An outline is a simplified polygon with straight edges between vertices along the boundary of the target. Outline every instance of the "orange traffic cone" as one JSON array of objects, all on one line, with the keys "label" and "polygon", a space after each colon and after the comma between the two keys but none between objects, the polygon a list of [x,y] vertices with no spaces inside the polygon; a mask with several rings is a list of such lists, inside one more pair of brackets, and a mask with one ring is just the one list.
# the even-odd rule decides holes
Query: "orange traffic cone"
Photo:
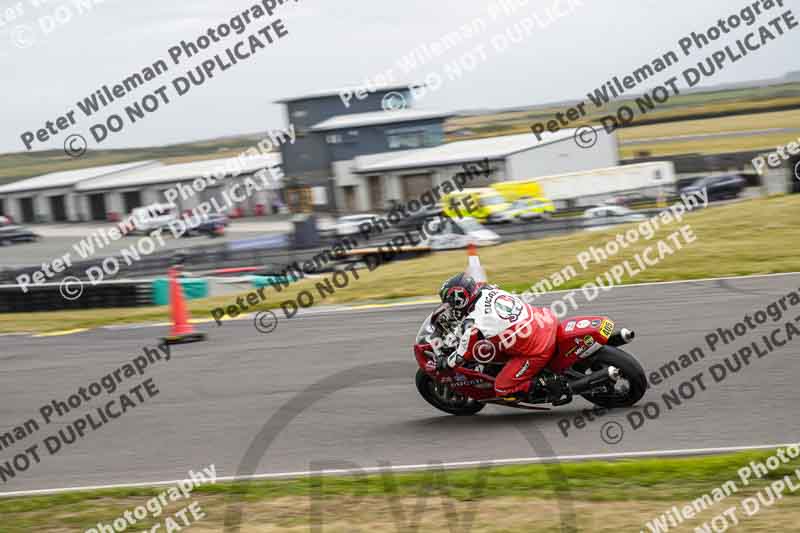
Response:
[{"label": "orange traffic cone", "polygon": [[171,316],[173,325],[170,335],[161,340],[166,344],[177,344],[195,342],[201,341],[206,339],[205,333],[195,331],[194,327],[189,322],[189,315],[182,289],[178,281],[178,267],[171,267],[168,272],[169,282],[169,297]]},{"label": "orange traffic cone", "polygon": [[470,243],[468,246],[468,265],[466,273],[476,281],[484,283],[488,281],[486,273],[481,264],[477,253],[477,249],[474,243]]}]

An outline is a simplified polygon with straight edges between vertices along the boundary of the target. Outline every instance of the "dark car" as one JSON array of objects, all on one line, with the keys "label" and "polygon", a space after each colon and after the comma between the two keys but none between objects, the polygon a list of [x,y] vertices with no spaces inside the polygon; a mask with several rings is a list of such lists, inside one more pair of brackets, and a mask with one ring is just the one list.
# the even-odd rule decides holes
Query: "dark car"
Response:
[{"label": "dark car", "polygon": [[418,227],[424,224],[426,220],[438,217],[442,213],[442,209],[438,204],[430,207],[424,207],[418,211],[413,213],[409,213],[408,217],[402,216],[396,225],[397,229],[410,229]]},{"label": "dark car", "polygon": [[698,193],[704,189],[707,190],[709,201],[737,198],[746,187],[746,180],[742,177],[738,175],[725,175],[723,176],[709,176],[702,178],[683,188],[680,192],[686,194]]},{"label": "dark car", "polygon": [[0,226],[0,246],[4,246],[15,243],[22,242],[34,242],[40,238],[39,235],[22,226],[10,224]]},{"label": "dark car", "polygon": [[222,236],[225,232],[225,228],[229,225],[230,221],[227,216],[220,214],[208,214],[201,223],[196,226],[188,228],[186,232],[182,235],[185,237],[189,237],[201,235],[212,237]]},{"label": "dark car", "polygon": [[624,206],[629,207],[637,204],[641,204],[658,201],[656,197],[647,195],[643,193],[634,192],[630,193],[625,193],[617,195],[609,199],[605,203],[608,205]]}]

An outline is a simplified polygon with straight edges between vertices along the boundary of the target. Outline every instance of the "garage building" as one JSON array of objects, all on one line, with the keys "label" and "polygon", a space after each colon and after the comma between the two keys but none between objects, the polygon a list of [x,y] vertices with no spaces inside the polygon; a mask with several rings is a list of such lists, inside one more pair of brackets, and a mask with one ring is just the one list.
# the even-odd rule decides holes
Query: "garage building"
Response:
[{"label": "garage building", "polygon": [[564,130],[557,133],[544,135],[540,141],[532,133],[453,142],[429,148],[361,156],[352,161],[334,164],[337,185],[355,188],[360,209],[385,209],[395,202],[406,202],[464,171],[462,164],[488,160],[492,175],[472,180],[469,187],[482,187],[497,182],[534,178],[541,176],[609,167],[617,164],[617,144],[615,135],[598,134],[598,142],[590,149],[581,149],[574,141],[574,130]]},{"label": "garage building", "polygon": [[25,223],[42,222],[59,222],[86,220],[90,218],[82,218],[85,214],[93,212],[92,207],[97,208],[101,207],[96,198],[87,198],[75,192],[75,186],[82,182],[106,176],[112,176],[130,170],[156,166],[160,164],[151,160],[131,163],[101,166],[50,173],[5,185],[0,187],[0,213],[11,217],[16,221]]},{"label": "garage building", "polygon": [[[165,165],[156,161],[148,161],[96,167],[46,174],[0,187],[0,212],[22,223],[45,222],[72,222],[118,220],[131,213],[134,208],[165,201],[164,192],[176,185],[182,192],[175,203],[181,211],[191,209],[262,169],[271,169],[272,175],[281,176],[281,156],[277,152],[257,156],[217,159],[170,165]],[[257,192],[236,208],[236,215],[246,216],[270,212],[270,208],[278,203],[281,196],[280,178],[271,190]],[[194,181],[209,175],[219,175],[217,186],[198,191],[193,185]]]},{"label": "garage building", "polygon": [[[155,203],[167,203],[165,192],[176,186],[180,194],[175,202],[180,211],[190,210],[215,196],[219,202],[223,191],[228,191],[235,184],[263,169],[271,169],[275,175],[280,175],[281,157],[277,152],[250,157],[218,159],[155,167],[144,167],[77,183],[74,191],[85,198],[101,198],[106,210],[106,216],[115,219],[130,213],[134,208]],[[255,215],[269,212],[270,207],[280,198],[280,185],[276,184],[272,190],[256,192],[241,204],[235,214],[240,216]],[[209,176],[219,176],[214,187],[206,188],[203,178]]]}]

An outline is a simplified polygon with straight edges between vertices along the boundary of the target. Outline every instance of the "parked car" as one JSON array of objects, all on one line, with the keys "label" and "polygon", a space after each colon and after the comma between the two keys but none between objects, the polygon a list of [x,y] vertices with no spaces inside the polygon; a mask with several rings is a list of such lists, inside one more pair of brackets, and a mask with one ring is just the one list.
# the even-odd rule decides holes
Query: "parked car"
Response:
[{"label": "parked car", "polygon": [[362,223],[367,222],[378,216],[374,214],[360,214],[356,215],[351,215],[340,217],[337,221],[335,227],[336,236],[349,236],[358,234],[360,232],[359,225]]},{"label": "parked car", "polygon": [[396,227],[400,229],[415,228],[425,223],[426,220],[436,217],[442,213],[442,209],[441,206],[436,205],[431,207],[426,207],[406,217],[402,217],[396,225]]},{"label": "parked car", "polygon": [[11,224],[4,224],[0,226],[0,246],[4,246],[21,242],[36,242],[41,236],[22,226]]},{"label": "parked car", "polygon": [[226,227],[230,224],[230,219],[226,216],[222,214],[208,214],[205,218],[199,225],[192,227],[187,227],[187,231],[181,236],[186,237],[191,237],[201,235],[205,235],[212,238],[224,235]]},{"label": "parked car", "polygon": [[469,217],[464,217],[456,220],[445,217],[428,225],[431,234],[424,243],[435,250],[464,248],[470,244],[478,246],[488,246],[500,243],[501,238],[498,234],[482,225],[476,220]]},{"label": "parked car", "polygon": [[583,218],[588,220],[598,221],[621,222],[626,222],[643,221],[647,219],[645,215],[634,211],[629,208],[621,206],[600,206],[588,209],[584,214]]},{"label": "parked car", "polygon": [[171,204],[152,204],[148,206],[135,208],[127,218],[119,223],[119,227],[123,234],[127,235],[139,233],[147,234],[157,230],[166,228],[173,222],[178,220],[178,215],[176,206]]},{"label": "parked car", "polygon": [[709,176],[699,179],[688,186],[681,189],[681,194],[689,194],[700,193],[704,187],[707,191],[709,201],[729,199],[737,198],[746,187],[746,181],[742,176],[736,175],[724,175],[722,176]]},{"label": "parked car", "polygon": [[626,193],[617,195],[605,201],[606,205],[628,206],[650,202],[656,202],[657,198],[655,197],[636,192]]},{"label": "parked car", "polygon": [[512,220],[519,221],[525,221],[550,218],[556,210],[552,201],[541,198],[532,198],[521,198],[515,201],[511,204],[510,213]]}]

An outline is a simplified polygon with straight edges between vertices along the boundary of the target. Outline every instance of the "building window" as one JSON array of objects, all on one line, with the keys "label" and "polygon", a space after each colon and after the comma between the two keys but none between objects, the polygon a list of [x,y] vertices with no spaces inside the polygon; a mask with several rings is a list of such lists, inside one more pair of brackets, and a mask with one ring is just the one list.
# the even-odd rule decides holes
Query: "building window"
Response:
[{"label": "building window", "polygon": [[441,131],[437,128],[432,126],[415,127],[392,129],[386,131],[388,145],[390,149],[409,149],[436,146],[443,142]]},{"label": "building window", "polygon": [[339,144],[348,143],[352,144],[358,142],[358,136],[359,132],[356,130],[351,130],[346,133],[339,133],[326,135],[326,142],[329,144]]},{"label": "building window", "polygon": [[307,110],[302,109],[298,109],[294,111],[293,110],[292,116],[295,118],[302,118],[306,117],[308,114]]}]

